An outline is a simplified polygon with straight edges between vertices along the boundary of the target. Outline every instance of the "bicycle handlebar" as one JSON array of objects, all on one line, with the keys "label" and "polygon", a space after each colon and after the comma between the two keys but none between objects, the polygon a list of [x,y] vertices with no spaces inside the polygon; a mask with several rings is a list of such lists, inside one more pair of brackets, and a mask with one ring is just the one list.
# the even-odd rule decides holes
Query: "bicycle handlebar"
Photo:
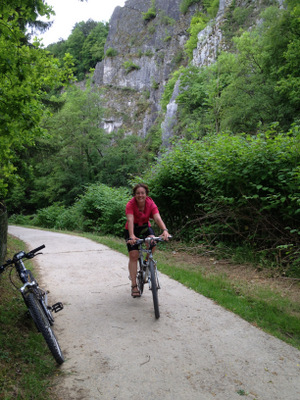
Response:
[{"label": "bicycle handlebar", "polygon": [[38,251],[46,247],[44,246],[46,245],[42,245],[26,253],[23,251],[20,252],[15,254],[13,257],[13,259],[10,259],[6,260],[6,263],[0,266],[0,274],[3,273],[6,267],[15,263],[19,260],[23,259],[24,258],[30,259],[34,257]]},{"label": "bicycle handlebar", "polygon": [[[147,237],[143,239],[140,239],[136,240],[136,244],[141,244],[147,242],[149,243],[153,241],[160,242],[166,241],[161,237],[160,236],[158,237]],[[172,237],[170,234],[169,238],[171,239]]]},{"label": "bicycle handlebar", "polygon": [[44,246],[46,245],[42,245],[28,252],[25,256],[27,258],[32,258],[35,254],[37,252],[40,250],[41,250],[46,247]]}]

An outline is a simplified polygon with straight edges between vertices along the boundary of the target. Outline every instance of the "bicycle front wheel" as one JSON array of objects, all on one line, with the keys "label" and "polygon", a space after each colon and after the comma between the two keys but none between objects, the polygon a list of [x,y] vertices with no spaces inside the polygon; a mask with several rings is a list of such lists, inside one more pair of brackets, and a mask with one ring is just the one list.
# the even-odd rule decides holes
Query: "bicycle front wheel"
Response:
[{"label": "bicycle front wheel", "polygon": [[48,346],[48,347],[57,363],[60,365],[64,362],[64,358],[58,342],[54,333],[50,325],[50,323],[38,299],[34,293],[31,292],[26,295],[25,300],[27,306],[30,314],[35,323],[36,326],[39,332],[41,332]]},{"label": "bicycle front wheel", "polygon": [[137,282],[138,288],[140,292],[141,296],[142,295],[144,287],[143,270],[143,264],[142,264],[140,259],[138,260],[139,264],[139,269],[137,275]]},{"label": "bicycle front wheel", "polygon": [[149,261],[149,265],[151,280],[151,288],[153,300],[154,310],[155,316],[157,320],[160,316],[158,298],[158,286],[156,270],[153,260],[151,260]]}]

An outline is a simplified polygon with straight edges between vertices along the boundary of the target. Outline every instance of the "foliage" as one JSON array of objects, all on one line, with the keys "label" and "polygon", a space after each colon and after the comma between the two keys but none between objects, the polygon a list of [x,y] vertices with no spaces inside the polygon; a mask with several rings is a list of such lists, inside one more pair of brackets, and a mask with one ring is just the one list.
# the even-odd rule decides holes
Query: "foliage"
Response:
[{"label": "foliage", "polygon": [[[96,166],[99,161],[103,147],[108,144],[109,140],[104,134],[103,130],[98,127],[102,114],[102,110],[100,102],[100,93],[87,86],[85,91],[73,85],[63,95],[64,103],[63,108],[52,116],[46,116],[43,121],[43,127],[48,133],[39,139],[34,147],[28,147],[22,154],[23,165],[21,178],[10,191],[7,203],[10,213],[21,212],[32,209],[44,207],[55,202],[62,202],[66,204],[71,204],[79,193],[82,193],[84,185],[95,180],[97,173]],[[34,168],[28,166],[34,164]]]},{"label": "foliage", "polygon": [[200,3],[201,0],[182,0],[182,2],[180,4],[180,12],[183,12],[181,13],[186,14],[190,6],[194,4]]},{"label": "foliage", "polygon": [[162,93],[161,104],[160,102],[163,111],[166,111],[168,105],[171,99],[175,86],[176,82],[178,81],[179,77],[183,70],[183,67],[181,67],[173,73],[168,81],[165,86],[163,94]]},{"label": "foliage", "polygon": [[118,236],[123,236],[126,219],[125,212],[125,207],[130,197],[129,192],[126,188],[115,189],[103,184],[95,184],[88,187],[84,195],[80,197],[77,204],[75,205],[83,217],[82,227],[84,231],[99,232],[105,234],[112,234]]},{"label": "foliage", "polygon": [[185,50],[190,59],[194,58],[193,57],[193,50],[197,47],[198,39],[198,33],[203,30],[206,26],[209,20],[209,18],[204,14],[200,12],[193,16],[193,17],[191,21],[190,27],[188,31],[190,35],[189,39],[188,40],[185,45]]},{"label": "foliage", "polygon": [[100,126],[103,115],[101,91],[87,85],[84,91],[76,85],[65,91],[62,97],[64,104],[60,110],[50,117],[46,117],[43,122],[43,127],[48,133],[39,139],[34,147],[27,147],[22,154],[23,164],[19,166],[22,171],[21,178],[10,190],[6,203],[11,215],[17,213],[34,213],[36,209],[46,208],[54,203],[70,206],[83,191],[85,186],[91,183],[100,182],[115,186],[126,186],[129,178],[135,174],[141,174],[147,166],[147,162],[153,155],[147,151],[149,143],[136,135],[125,135],[122,131],[109,133],[105,132]]},{"label": "foliage", "polygon": [[[151,188],[152,196],[156,201],[170,229],[186,240],[205,241],[209,244],[223,242],[237,246],[248,243],[259,251],[270,251],[277,260],[277,264],[285,268],[289,267],[291,272],[293,266],[299,265],[299,254],[296,249],[299,244],[300,197],[299,190],[299,145],[300,133],[298,127],[285,134],[274,134],[274,129],[256,137],[243,135],[237,136],[226,134],[213,135],[196,142],[183,140],[178,143],[172,151],[162,156],[160,163],[153,168],[146,179]],[[297,268],[294,273],[300,274]]]},{"label": "foliage", "polygon": [[124,136],[124,132],[118,132],[110,134],[110,145],[106,147],[104,155],[99,166],[97,178],[98,181],[102,182],[114,187],[126,186],[129,178],[135,174],[141,174],[147,167],[147,162],[151,156],[148,152],[148,144],[140,137],[133,135]]},{"label": "foliage", "polygon": [[209,20],[209,19],[205,14],[201,13],[198,13],[192,17],[190,28],[188,30],[190,36],[186,43],[184,47],[186,52],[190,59],[194,58],[193,57],[193,52],[196,47],[197,47],[198,39],[198,33],[202,31],[206,26]]},{"label": "foliage", "polygon": [[66,53],[70,54],[74,61],[74,73],[78,80],[83,80],[90,69],[96,67],[94,66],[104,58],[104,47],[108,33],[108,23],[98,22],[89,19],[89,21],[76,23],[70,35],[67,40],[61,40],[48,46],[47,49],[56,57],[61,60],[62,60]]},{"label": "foliage", "polygon": [[[88,185],[85,191],[71,207],[65,207],[58,204],[54,204],[48,207],[38,210],[35,216],[31,221],[31,225],[47,228],[53,228],[63,230],[69,230],[87,232],[95,232],[103,234],[112,234],[116,236],[123,236],[126,219],[125,212],[125,207],[130,197],[128,189],[121,187],[117,189],[108,186],[104,184],[96,184]],[[13,218],[12,221],[18,221],[18,219]]]},{"label": "foliage", "polygon": [[[192,66],[181,70],[180,83],[180,92],[176,99],[178,105],[179,121],[179,131],[184,130],[185,137],[190,139],[200,137],[212,132],[220,132],[221,117],[220,96],[222,89],[228,85],[231,79],[230,74],[221,74],[219,64],[215,64],[209,67],[200,69]],[[229,61],[223,63],[220,61],[221,68],[225,68]]]},{"label": "foliage", "polygon": [[38,42],[29,45],[25,27],[27,22],[33,24],[37,19],[39,15],[50,15],[50,8],[41,1],[34,2],[34,8],[31,1],[21,6],[21,1],[1,2],[0,11],[0,45],[1,49],[0,56],[0,149],[1,153],[0,170],[0,197],[5,196],[8,186],[17,179],[17,167],[18,153],[22,151],[25,145],[34,144],[35,140],[43,131],[39,124],[44,112],[44,106],[43,101],[51,89],[61,87],[63,82],[69,81],[72,76],[70,59],[66,56],[63,62],[65,66],[41,48]]},{"label": "foliage", "polygon": [[125,69],[126,74],[127,74],[133,71],[134,70],[139,70],[140,68],[140,66],[139,66],[135,64],[134,64],[132,60],[128,60],[130,61],[126,61],[122,64]]},{"label": "foliage", "polygon": [[[235,52],[222,52],[214,64],[204,68],[189,67],[181,72],[181,87],[177,102],[179,106],[179,132],[189,138],[201,136],[210,132],[227,130],[237,133],[241,132],[255,133],[259,130],[268,129],[269,125],[276,121],[284,130],[288,130],[292,123],[299,120],[300,99],[299,95],[300,77],[299,39],[300,31],[296,8],[286,10],[275,7],[268,7],[261,16],[262,20],[260,25],[234,39]],[[163,98],[168,98],[168,92]]]},{"label": "foliage", "polygon": [[111,48],[108,48],[105,54],[106,57],[115,57],[118,53],[119,52],[115,49],[110,47]]},{"label": "foliage", "polygon": [[151,6],[148,10],[147,12],[142,12],[143,20],[145,20],[147,22],[155,18],[157,13],[156,9],[155,0],[151,0]]},{"label": "foliage", "polygon": [[188,31],[190,36],[185,45],[185,50],[190,59],[194,58],[193,57],[193,50],[197,47],[198,39],[198,34],[207,26],[208,22],[216,16],[218,11],[219,5],[219,0],[207,0],[204,4],[204,6],[206,13],[198,12],[192,17],[190,27]]}]

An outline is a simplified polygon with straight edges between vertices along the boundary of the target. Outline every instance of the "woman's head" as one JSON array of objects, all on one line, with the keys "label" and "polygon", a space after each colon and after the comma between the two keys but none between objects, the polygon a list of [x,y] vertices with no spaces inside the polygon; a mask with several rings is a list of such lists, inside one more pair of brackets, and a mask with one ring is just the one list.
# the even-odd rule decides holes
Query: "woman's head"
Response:
[{"label": "woman's head", "polygon": [[149,189],[147,185],[145,184],[140,183],[136,185],[135,185],[133,189],[133,196],[135,196],[137,191],[139,188],[143,188],[145,191],[147,196],[149,192]]}]

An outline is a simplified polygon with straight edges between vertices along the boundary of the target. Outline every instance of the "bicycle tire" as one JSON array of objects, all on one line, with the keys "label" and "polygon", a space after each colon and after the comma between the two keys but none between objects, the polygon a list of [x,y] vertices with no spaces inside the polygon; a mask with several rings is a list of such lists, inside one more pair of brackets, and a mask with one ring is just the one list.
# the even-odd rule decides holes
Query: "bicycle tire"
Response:
[{"label": "bicycle tire", "polygon": [[43,310],[42,306],[34,293],[31,292],[26,295],[25,300],[27,306],[30,314],[38,330],[43,336],[46,342],[49,349],[57,363],[60,365],[64,362],[64,357],[56,337],[52,329],[49,321]]},{"label": "bicycle tire", "polygon": [[140,266],[137,276],[137,282],[138,288],[140,292],[141,296],[142,295],[144,287],[143,273],[142,268],[141,261],[139,258],[138,262],[139,260],[139,268]]},{"label": "bicycle tire", "polygon": [[150,260],[149,263],[150,274],[151,280],[151,288],[153,300],[154,310],[155,316],[157,320],[160,316],[159,306],[158,299],[158,288],[156,275],[156,271],[155,266],[153,260]]}]

